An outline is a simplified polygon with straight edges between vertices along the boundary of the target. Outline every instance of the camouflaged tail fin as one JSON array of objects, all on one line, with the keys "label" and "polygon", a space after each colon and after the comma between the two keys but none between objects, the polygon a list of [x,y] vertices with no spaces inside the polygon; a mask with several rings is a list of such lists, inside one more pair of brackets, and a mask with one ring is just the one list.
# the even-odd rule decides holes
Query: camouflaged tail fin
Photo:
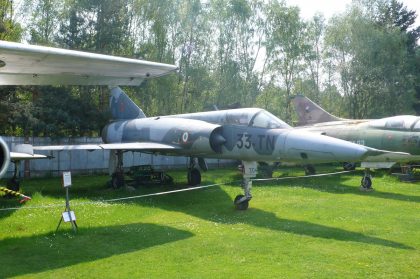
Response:
[{"label": "camouflaged tail fin", "polygon": [[293,103],[297,114],[299,118],[299,123],[298,121],[297,126],[308,125],[325,122],[344,120],[341,118],[339,118],[329,113],[308,98],[304,96],[300,95],[293,96]]},{"label": "camouflaged tail fin", "polygon": [[114,120],[126,120],[140,118],[144,118],[146,117],[142,110],[125,94],[121,88],[116,87],[111,89],[110,106],[111,113]]}]

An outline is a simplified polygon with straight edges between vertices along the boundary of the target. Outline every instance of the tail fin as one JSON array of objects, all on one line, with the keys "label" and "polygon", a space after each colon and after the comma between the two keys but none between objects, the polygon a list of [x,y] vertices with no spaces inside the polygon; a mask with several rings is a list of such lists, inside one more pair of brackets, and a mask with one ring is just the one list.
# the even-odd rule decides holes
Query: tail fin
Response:
[{"label": "tail fin", "polygon": [[122,91],[120,87],[116,87],[111,89],[110,105],[110,109],[112,114],[112,118],[115,120],[126,120],[140,118],[144,118],[146,117],[142,110]]},{"label": "tail fin", "polygon": [[330,114],[315,103],[306,97],[301,95],[295,95],[293,99],[294,106],[299,118],[298,126],[315,124],[318,123],[326,122],[343,120],[343,119]]}]

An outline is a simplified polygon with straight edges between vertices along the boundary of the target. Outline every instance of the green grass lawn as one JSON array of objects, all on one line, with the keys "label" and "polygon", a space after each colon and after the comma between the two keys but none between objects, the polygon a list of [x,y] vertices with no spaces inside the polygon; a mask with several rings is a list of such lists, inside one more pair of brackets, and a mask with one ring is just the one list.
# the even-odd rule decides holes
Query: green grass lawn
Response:
[{"label": "green grass lawn", "polygon": [[[359,187],[362,171],[357,172],[325,177],[307,178],[254,183],[253,198],[247,211],[235,211],[232,199],[243,191],[236,185],[225,185],[206,189],[111,203],[101,202],[82,204],[84,202],[170,190],[175,187],[148,186],[133,191],[108,189],[104,186],[108,178],[104,176],[73,177],[73,186],[70,191],[72,208],[76,213],[79,230],[74,234],[69,223],[62,224],[57,234],[54,233],[64,207],[64,193],[60,178],[33,179],[24,181],[22,190],[34,199],[22,207],[61,203],[60,207],[0,211],[0,278],[17,277],[42,278],[314,278],[420,278],[420,184],[402,183],[385,172],[376,172],[373,177],[375,192],[360,192]],[[225,170],[213,170],[203,174],[203,184],[240,180],[237,170]],[[185,182],[185,172],[172,172],[179,189]],[[0,199],[0,208],[19,206],[17,200]],[[295,169],[285,169],[286,174],[295,175],[302,172]]]}]

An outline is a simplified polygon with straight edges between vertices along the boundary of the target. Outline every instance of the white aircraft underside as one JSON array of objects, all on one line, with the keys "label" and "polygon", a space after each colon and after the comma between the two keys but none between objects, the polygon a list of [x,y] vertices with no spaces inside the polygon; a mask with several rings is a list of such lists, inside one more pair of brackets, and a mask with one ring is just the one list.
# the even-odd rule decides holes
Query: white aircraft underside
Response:
[{"label": "white aircraft underside", "polygon": [[140,85],[144,79],[158,77],[173,71],[177,70],[177,66],[172,65],[127,58],[62,49],[21,44],[19,43],[0,41],[0,85],[108,85],[112,86],[123,85]]}]

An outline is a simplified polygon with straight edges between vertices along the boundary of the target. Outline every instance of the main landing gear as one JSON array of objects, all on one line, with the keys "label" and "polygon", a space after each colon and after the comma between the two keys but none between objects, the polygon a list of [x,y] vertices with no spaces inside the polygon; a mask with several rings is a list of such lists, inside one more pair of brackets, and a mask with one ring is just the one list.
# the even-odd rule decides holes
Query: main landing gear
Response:
[{"label": "main landing gear", "polygon": [[361,179],[361,183],[360,190],[363,191],[371,191],[373,190],[372,185],[372,176],[370,172],[370,168],[365,168],[365,172],[363,178]]},{"label": "main landing gear", "polygon": [[304,166],[305,174],[306,175],[314,175],[316,174],[316,170],[314,166],[310,164]]},{"label": "main landing gear", "polygon": [[8,180],[6,185],[8,189],[18,192],[20,191],[20,161],[13,161],[14,165],[14,172],[13,177],[9,180]]},{"label": "main landing gear", "polygon": [[115,153],[111,150],[110,159],[110,169],[113,162],[115,165],[111,178],[111,187],[115,189],[117,189],[124,186],[124,182],[123,161],[123,151],[119,150],[118,149]]},{"label": "main landing gear", "polygon": [[[200,184],[201,182],[201,175],[200,171],[197,167],[196,160],[195,158],[191,157],[189,161],[188,171],[187,173],[188,185],[191,186],[195,186]],[[203,160],[204,162],[204,159],[200,158],[197,160]],[[200,167],[201,166],[201,162],[199,162]],[[205,167],[204,170],[206,170]]]},{"label": "main landing gear", "polygon": [[252,199],[251,190],[252,186],[252,182],[251,178],[256,177],[257,173],[257,162],[242,161],[243,169],[242,168],[243,177],[242,186],[244,191],[244,195],[241,194],[236,196],[234,200],[234,204],[236,209],[240,210],[244,210],[248,209],[249,205],[249,201]]}]

